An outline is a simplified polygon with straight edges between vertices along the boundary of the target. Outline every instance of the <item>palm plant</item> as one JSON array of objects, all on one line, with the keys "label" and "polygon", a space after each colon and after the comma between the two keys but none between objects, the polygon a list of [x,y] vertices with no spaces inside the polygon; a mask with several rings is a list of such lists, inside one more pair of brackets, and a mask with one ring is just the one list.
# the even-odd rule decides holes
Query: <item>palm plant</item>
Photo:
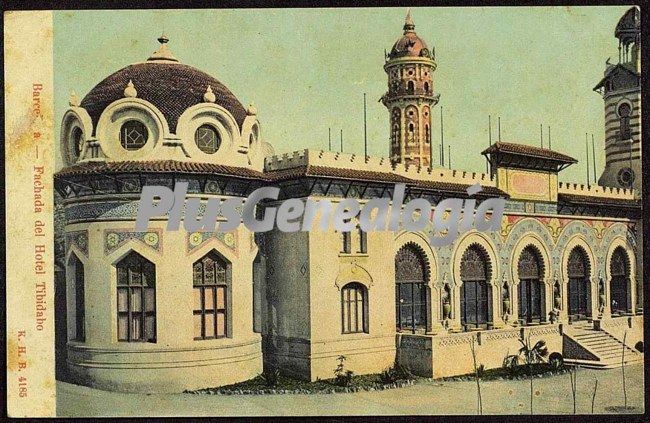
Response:
[{"label": "palm plant", "polygon": [[530,384],[530,412],[533,413],[533,380],[532,365],[545,362],[548,355],[548,349],[544,340],[538,340],[531,348],[530,343],[530,335],[525,341],[522,339],[518,339],[522,345],[519,351],[519,355],[523,356],[525,364],[526,364],[529,372]]},{"label": "palm plant", "polygon": [[530,347],[530,336],[526,340],[518,339],[522,345],[519,351],[519,355],[523,357],[526,364],[536,364],[545,362],[548,355],[548,350],[546,344],[544,340],[540,340],[535,343],[534,346]]}]

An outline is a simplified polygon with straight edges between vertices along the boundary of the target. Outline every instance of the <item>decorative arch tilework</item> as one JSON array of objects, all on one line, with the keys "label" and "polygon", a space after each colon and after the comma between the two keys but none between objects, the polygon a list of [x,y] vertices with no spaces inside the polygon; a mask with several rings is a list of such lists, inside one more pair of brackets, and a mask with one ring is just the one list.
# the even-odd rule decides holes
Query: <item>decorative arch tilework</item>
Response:
[{"label": "decorative arch tilework", "polygon": [[83,230],[79,231],[73,231],[65,233],[65,237],[66,253],[67,253],[72,245],[76,246],[87,258],[88,256],[88,234],[87,230]]},{"label": "decorative arch tilework", "polygon": [[[607,252],[607,247],[615,237],[620,236],[626,237],[628,243],[636,250],[636,235],[634,231],[634,225],[621,222],[614,222],[599,220],[575,220],[566,218],[539,216],[535,217],[503,215],[501,231],[485,233],[494,243],[501,262],[501,269],[506,273],[510,267],[510,255],[517,241],[527,232],[532,232],[539,236],[549,253],[551,262],[547,273],[549,277],[555,277],[560,274],[560,261],[569,240],[576,234],[582,234],[592,248],[596,257],[597,263],[596,274],[600,271],[604,272],[605,256]],[[454,283],[451,273],[451,256],[455,242],[450,245],[443,246],[436,250],[438,263],[438,275],[436,287],[441,288],[446,283],[453,287]],[[424,230],[424,234],[428,237],[432,229],[430,225]],[[499,275],[500,280],[504,275]]]},{"label": "decorative arch tilework", "polygon": [[[457,243],[460,239],[460,237],[451,244],[443,246],[436,249],[437,257],[437,264],[438,278],[435,287],[442,288],[447,284],[452,288],[458,286],[461,281],[455,281],[452,275],[453,264],[452,261],[452,255]],[[497,259],[502,260],[502,253],[503,243],[500,233],[496,231],[492,231],[484,233],[494,245],[494,249],[497,254],[501,254]],[[426,233],[427,237],[430,235],[430,228]],[[497,266],[493,263],[491,263],[493,269]],[[493,275],[495,278],[497,275]]]},{"label": "decorative arch tilework", "polygon": [[[550,232],[540,219],[530,218],[518,219],[511,229],[507,239],[499,249],[500,259],[502,263],[502,268],[504,272],[508,272],[511,266],[516,266],[516,263],[509,263],[510,256],[518,241],[520,241],[526,233],[534,233],[540,237],[546,249],[551,255],[552,262],[551,266],[553,269],[555,263],[553,246],[554,244]],[[552,269],[546,269],[544,274],[552,274]]]},{"label": "decorative arch tilework", "polygon": [[233,251],[237,252],[237,238],[234,232],[195,232],[186,234],[186,246],[187,254],[190,255],[199,248],[207,241],[212,238],[216,238],[218,240],[225,246]]},{"label": "decorative arch tilework", "polygon": [[600,272],[604,272],[604,254],[602,248],[600,248],[601,243],[598,239],[594,230],[586,221],[570,221],[564,228],[559,236],[554,250],[552,255],[553,267],[559,271],[560,266],[560,262],[562,255],[565,250],[568,243],[574,236],[579,234],[582,235],[593,250],[596,257],[596,267],[594,270],[596,275]]},{"label": "decorative arch tilework", "polygon": [[104,246],[105,254],[109,254],[130,240],[134,239],[139,241],[148,247],[162,253],[162,229],[154,229],[144,232],[135,232],[130,229],[104,229]]},{"label": "decorative arch tilework", "polygon": [[624,223],[617,222],[608,226],[602,238],[602,244],[603,248],[598,249],[598,254],[597,256],[599,261],[605,264],[608,247],[614,239],[620,237],[624,238],[636,254],[637,253],[636,236],[632,228]]}]

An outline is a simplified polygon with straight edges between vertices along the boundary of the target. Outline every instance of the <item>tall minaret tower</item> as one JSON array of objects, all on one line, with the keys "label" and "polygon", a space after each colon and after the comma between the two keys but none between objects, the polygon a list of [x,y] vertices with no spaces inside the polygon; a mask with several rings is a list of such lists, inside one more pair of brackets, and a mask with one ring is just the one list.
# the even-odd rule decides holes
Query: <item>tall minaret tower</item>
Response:
[{"label": "tall minaret tower", "polygon": [[640,12],[636,6],[629,9],[618,22],[615,31],[615,36],[619,41],[618,64],[610,64],[608,59],[604,77],[594,89],[603,96],[605,109],[605,145],[606,165],[598,183],[605,186],[633,188],[640,194],[641,190],[641,105],[640,61],[641,41]]},{"label": "tall minaret tower", "polygon": [[390,141],[389,156],[392,162],[423,166],[427,167],[431,165],[431,134],[432,128],[431,119],[432,109],[438,102],[439,94],[434,94],[433,87],[432,75],[436,68],[435,53],[429,50],[425,42],[417,36],[411,14],[409,9],[405,20],[403,36],[396,41],[386,59],[384,69],[388,76],[388,92],[382,97],[382,101],[389,111],[390,121]]}]

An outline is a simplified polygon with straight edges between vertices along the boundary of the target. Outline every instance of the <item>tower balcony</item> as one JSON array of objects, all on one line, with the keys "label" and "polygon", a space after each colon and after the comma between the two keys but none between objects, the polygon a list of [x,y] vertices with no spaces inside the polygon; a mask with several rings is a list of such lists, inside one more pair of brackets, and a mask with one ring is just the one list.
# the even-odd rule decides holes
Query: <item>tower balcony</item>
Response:
[{"label": "tower balcony", "polygon": [[432,106],[435,106],[438,102],[440,97],[440,93],[436,93],[431,90],[427,91],[421,90],[409,91],[405,89],[389,90],[382,98],[383,105],[396,101],[423,100],[431,103]]}]

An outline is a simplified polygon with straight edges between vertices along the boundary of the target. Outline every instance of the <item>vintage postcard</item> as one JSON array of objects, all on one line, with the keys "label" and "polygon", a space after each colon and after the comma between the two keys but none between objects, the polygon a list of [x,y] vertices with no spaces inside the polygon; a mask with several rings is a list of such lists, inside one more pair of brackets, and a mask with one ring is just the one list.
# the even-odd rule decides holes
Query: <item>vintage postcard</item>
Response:
[{"label": "vintage postcard", "polygon": [[4,11],[7,406],[10,417],[292,416],[562,414],[644,414],[644,299],[641,130],[642,8],[637,6],[435,7],[58,10]]}]

